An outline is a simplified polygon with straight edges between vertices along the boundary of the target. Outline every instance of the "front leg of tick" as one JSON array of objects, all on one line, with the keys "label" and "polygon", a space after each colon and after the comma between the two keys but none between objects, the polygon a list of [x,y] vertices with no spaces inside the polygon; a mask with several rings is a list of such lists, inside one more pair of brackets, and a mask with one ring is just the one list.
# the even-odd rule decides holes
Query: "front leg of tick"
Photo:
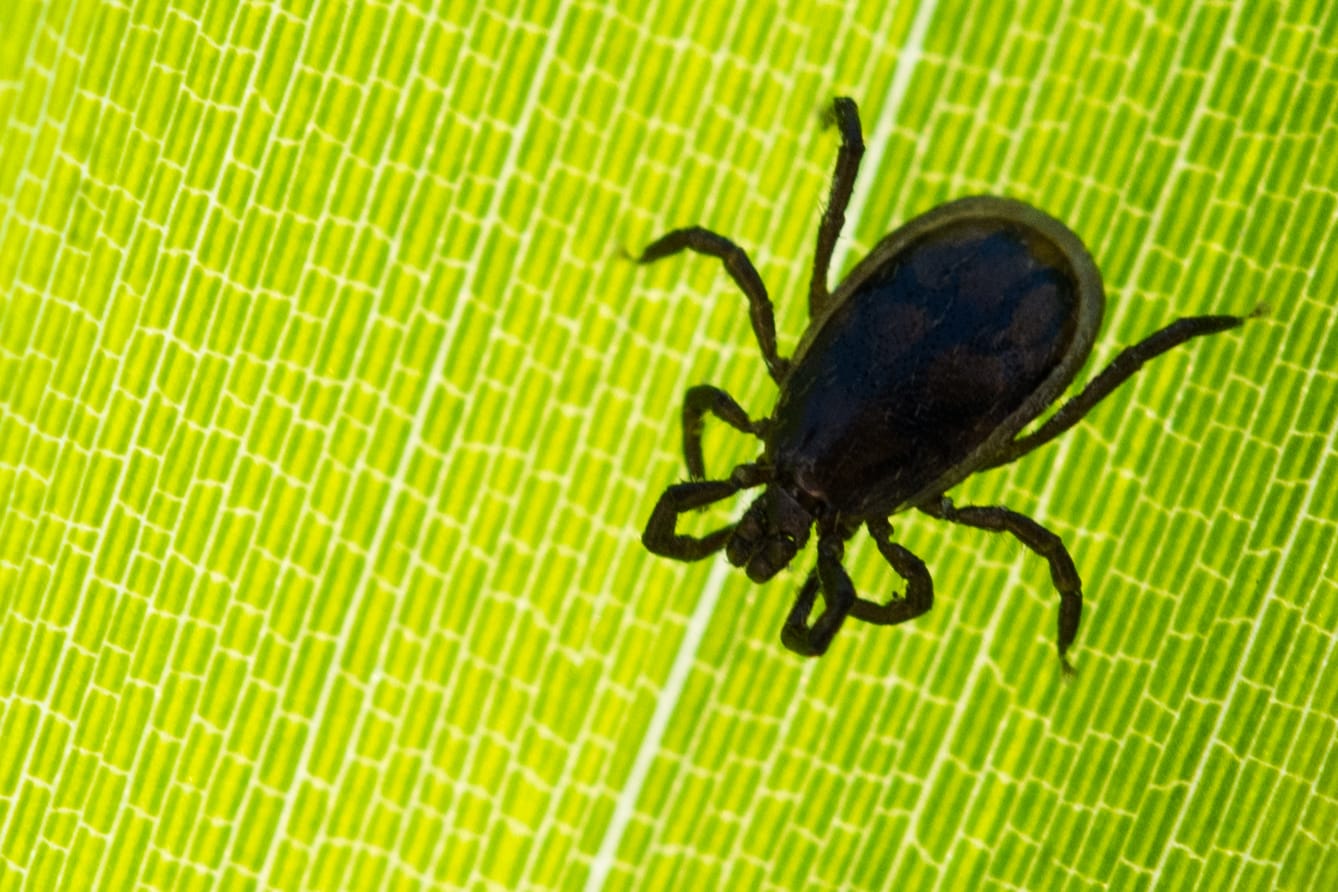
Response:
[{"label": "front leg of tick", "polygon": [[762,280],[743,248],[723,236],[701,227],[689,227],[669,232],[646,247],[636,262],[644,264],[687,250],[720,259],[731,277],[748,298],[751,322],[770,375],[778,383],[783,379],[789,367],[789,360],[782,359],[777,352],[773,305]]},{"label": "front leg of tick", "polygon": [[763,437],[764,422],[751,420],[747,414],[729,394],[722,390],[708,385],[699,385],[689,388],[685,395],[682,414],[683,444],[684,455],[690,478],[694,480],[702,480],[706,476],[701,442],[704,417],[708,412],[741,432]]},{"label": "front leg of tick", "polygon": [[857,597],[850,616],[865,622],[880,625],[900,624],[929,612],[933,603],[933,588],[932,579],[923,561],[907,549],[891,541],[892,528],[886,519],[878,518],[867,522],[866,527],[884,558],[907,583],[905,595],[882,604]]},{"label": "front leg of tick", "polygon": [[[786,648],[803,656],[820,656],[826,652],[832,640],[857,601],[853,583],[841,563],[844,544],[840,533],[828,532],[819,539],[817,568],[804,583],[782,630],[782,642]],[[810,626],[808,619],[814,607],[819,587],[822,592],[825,604],[823,611]]]},{"label": "front leg of tick", "polygon": [[643,545],[654,554],[684,561],[695,561],[705,558],[724,547],[733,531],[734,524],[716,530],[702,537],[698,537],[676,533],[676,521],[680,515],[725,499],[744,489],[765,482],[765,473],[755,465],[739,465],[727,480],[687,482],[670,486],[659,498],[642,536]]},{"label": "front leg of tick", "polygon": [[1057,647],[1063,671],[1068,676],[1075,672],[1065,656],[1076,636],[1082,610],[1081,581],[1073,561],[1059,536],[1045,528],[1031,518],[1000,506],[980,507],[955,507],[950,499],[943,497],[920,506],[920,510],[932,516],[952,522],[995,532],[1008,532],[1029,549],[1048,560],[1053,582],[1061,598],[1058,626]]}]

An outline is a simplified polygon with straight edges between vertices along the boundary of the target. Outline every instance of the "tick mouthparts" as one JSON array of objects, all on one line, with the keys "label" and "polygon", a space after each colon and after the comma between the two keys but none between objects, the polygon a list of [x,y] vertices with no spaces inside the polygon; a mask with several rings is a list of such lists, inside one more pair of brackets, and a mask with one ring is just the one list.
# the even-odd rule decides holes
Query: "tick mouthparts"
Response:
[{"label": "tick mouthparts", "polygon": [[780,568],[769,564],[764,560],[761,554],[755,556],[747,565],[746,572],[749,579],[755,583],[762,583],[768,581],[778,573]]},{"label": "tick mouthparts", "polygon": [[754,582],[764,582],[774,577],[792,560],[798,550],[799,544],[791,537],[785,534],[767,533],[750,526],[746,517],[726,544],[726,557],[732,565],[745,568],[748,576]]},{"label": "tick mouthparts", "polygon": [[726,544],[726,557],[730,564],[737,567],[741,567],[747,565],[756,551],[756,543],[738,535],[736,530],[735,534]]},{"label": "tick mouthparts", "polygon": [[787,538],[777,537],[768,540],[753,554],[747,565],[746,572],[751,580],[758,583],[767,581],[773,577],[790,562],[797,550],[794,543]]}]

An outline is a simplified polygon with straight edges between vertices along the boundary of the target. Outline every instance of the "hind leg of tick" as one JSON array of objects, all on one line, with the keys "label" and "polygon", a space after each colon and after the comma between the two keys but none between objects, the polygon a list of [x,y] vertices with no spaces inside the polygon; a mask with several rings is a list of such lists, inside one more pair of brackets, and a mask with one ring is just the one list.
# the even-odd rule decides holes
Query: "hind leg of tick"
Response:
[{"label": "hind leg of tick", "polygon": [[845,221],[845,217],[862,157],[865,149],[857,105],[849,97],[837,97],[829,109],[828,120],[836,125],[840,131],[842,140],[833,174],[829,200],[819,228],[810,283],[809,304],[810,318],[816,318],[822,314],[830,297],[827,282],[832,255]]},{"label": "hind leg of tick", "polygon": [[1125,349],[1077,395],[1066,403],[1031,434],[1015,439],[1004,451],[979,470],[984,470],[1005,465],[1038,448],[1073,427],[1103,400],[1151,360],[1172,349],[1193,339],[1231,330],[1266,311],[1261,306],[1248,316],[1218,315],[1181,318],[1146,337],[1141,341]]},{"label": "hind leg of tick", "polygon": [[931,516],[951,522],[995,532],[1007,532],[1036,554],[1048,560],[1053,582],[1061,600],[1058,621],[1057,647],[1064,675],[1071,675],[1075,672],[1065,655],[1075,639],[1082,611],[1081,581],[1073,561],[1059,536],[1047,529],[1031,518],[1001,506],[975,506],[957,507],[945,496],[919,506],[920,510]]}]

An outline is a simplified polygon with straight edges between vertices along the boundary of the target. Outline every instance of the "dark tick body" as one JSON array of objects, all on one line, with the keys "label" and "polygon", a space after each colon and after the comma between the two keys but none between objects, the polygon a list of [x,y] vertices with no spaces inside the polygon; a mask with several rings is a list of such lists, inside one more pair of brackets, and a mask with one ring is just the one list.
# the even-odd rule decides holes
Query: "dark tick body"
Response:
[{"label": "dark tick body", "polygon": [[1101,315],[1099,282],[1085,251],[1072,260],[1054,246],[1058,237],[1080,250],[1078,242],[1058,224],[1020,203],[994,198],[971,198],[942,207],[890,236],[833,296],[830,311],[813,325],[784,381],[767,444],[770,463],[840,515],[889,515],[949,488],[972,470],[972,454],[1003,430],[1013,434],[1035,414],[1037,392],[1062,389],[1086,356]]},{"label": "dark tick body", "polygon": [[[875,624],[901,623],[932,607],[933,585],[923,561],[891,540],[890,515],[913,508],[943,520],[1011,534],[1047,560],[1061,599],[1057,642],[1061,661],[1076,635],[1082,605],[1079,575],[1061,540],[1032,519],[1002,507],[957,507],[943,494],[972,473],[1011,462],[1070,428],[1146,361],[1192,338],[1235,328],[1243,316],[1207,316],[1181,319],[1126,350],[1079,394],[1027,436],[1019,432],[1057,400],[1087,359],[1101,322],[1105,299],[1098,269],[1076,235],[1045,213],[1013,200],[982,195],[951,202],[914,219],[883,239],[832,293],[826,289],[827,272],[864,147],[855,102],[838,97],[832,113],[843,135],[829,205],[821,223],[809,296],[811,322],[791,360],[777,353],[772,306],[765,287],[743,250],[722,236],[698,227],[672,231],[650,245],[639,259],[646,263],[687,249],[719,257],[749,300],[753,327],[780,396],[771,417],[753,421],[727,393],[707,385],[689,388],[683,406],[683,446],[691,482],[669,486],[657,503],[642,538],[648,550],[667,557],[696,561],[721,549],[755,581],[766,581],[786,566],[817,528],[817,565],[802,586],[781,634],[785,646],[804,655],[822,654],[848,615]],[[880,603],[859,597],[841,563],[845,543],[862,524],[906,586],[905,595]],[[706,413],[764,440],[759,460],[736,467],[727,479],[706,481],[700,431]],[[737,523],[700,537],[677,533],[677,516],[756,486],[766,487]],[[820,590],[825,604],[817,619],[808,621]]]}]

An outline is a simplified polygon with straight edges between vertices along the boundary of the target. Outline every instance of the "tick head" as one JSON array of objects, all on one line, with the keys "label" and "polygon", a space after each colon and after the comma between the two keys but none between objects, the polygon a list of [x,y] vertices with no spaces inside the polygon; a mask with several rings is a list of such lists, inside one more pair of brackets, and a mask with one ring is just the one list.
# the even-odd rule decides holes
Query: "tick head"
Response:
[{"label": "tick head", "polygon": [[726,547],[727,558],[733,566],[745,567],[748,577],[755,582],[762,582],[771,578],[787,565],[808,540],[814,517],[787,488],[773,483],[750,506],[735,527]]}]

